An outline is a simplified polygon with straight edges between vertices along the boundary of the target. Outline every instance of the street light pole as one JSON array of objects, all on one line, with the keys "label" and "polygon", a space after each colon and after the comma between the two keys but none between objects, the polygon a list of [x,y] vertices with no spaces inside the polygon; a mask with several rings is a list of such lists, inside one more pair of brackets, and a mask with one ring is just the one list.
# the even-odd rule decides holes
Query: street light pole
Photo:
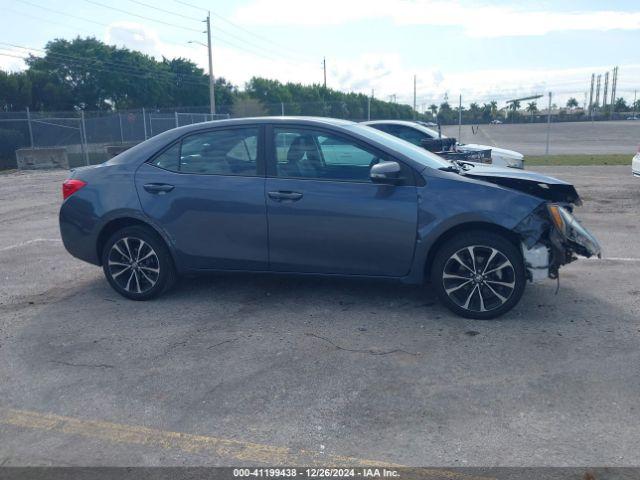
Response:
[{"label": "street light pole", "polygon": [[546,139],[545,156],[549,156],[550,134],[551,122],[551,118],[552,96],[552,92],[548,92],[548,107],[547,124]]},{"label": "street light pole", "polygon": [[210,113],[214,116],[216,112],[215,97],[215,93],[214,89],[215,81],[213,73],[212,54],[211,29],[210,13],[209,11],[206,20],[207,29],[206,33],[207,33],[208,60],[209,68],[209,80],[210,102]]},{"label": "street light pole", "polygon": [[324,86],[325,91],[327,87],[326,66],[326,57],[323,57],[323,68]]}]

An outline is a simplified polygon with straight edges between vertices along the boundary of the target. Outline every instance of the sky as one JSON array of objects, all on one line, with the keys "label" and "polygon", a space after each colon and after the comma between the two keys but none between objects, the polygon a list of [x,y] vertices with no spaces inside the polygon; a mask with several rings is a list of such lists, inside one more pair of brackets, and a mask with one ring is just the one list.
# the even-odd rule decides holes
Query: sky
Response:
[{"label": "sky", "polygon": [[485,0],[105,0],[0,0],[0,69],[16,71],[25,68],[21,58],[30,53],[40,56],[47,40],[91,35],[107,43],[139,50],[157,57],[187,57],[207,70],[207,49],[197,42],[206,42],[203,19],[211,11],[213,39],[214,74],[242,87],[253,75],[308,84],[323,82],[322,60],[326,58],[328,86],[339,90],[366,93],[387,101],[393,94],[399,103],[413,103],[413,80],[416,75],[418,110],[445,99],[456,104],[461,94],[464,105],[498,100],[501,107],[507,99],[553,92],[554,103],[562,104],[572,95],[582,106],[593,73],[602,74],[619,65],[617,93],[630,103],[640,85],[640,0],[533,0],[529,1]]}]

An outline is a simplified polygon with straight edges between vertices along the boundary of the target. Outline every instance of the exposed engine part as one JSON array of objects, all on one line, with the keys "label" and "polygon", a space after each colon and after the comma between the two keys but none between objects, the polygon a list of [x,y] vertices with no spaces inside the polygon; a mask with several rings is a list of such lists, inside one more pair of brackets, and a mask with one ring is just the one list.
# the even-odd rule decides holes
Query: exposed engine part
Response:
[{"label": "exposed engine part", "polygon": [[525,263],[529,278],[532,283],[537,283],[546,280],[550,275],[549,273],[550,255],[549,249],[546,245],[539,243],[530,248],[528,248],[523,242],[521,246]]}]

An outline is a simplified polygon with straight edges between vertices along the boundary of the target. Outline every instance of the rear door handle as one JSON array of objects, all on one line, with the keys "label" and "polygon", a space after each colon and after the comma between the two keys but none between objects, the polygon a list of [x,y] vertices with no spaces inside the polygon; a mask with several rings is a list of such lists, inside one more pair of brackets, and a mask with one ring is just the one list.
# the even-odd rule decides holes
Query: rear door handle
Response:
[{"label": "rear door handle", "polygon": [[144,185],[144,189],[148,192],[154,194],[165,194],[172,191],[175,187],[173,185],[161,183],[150,183]]},{"label": "rear door handle", "polygon": [[285,191],[272,191],[268,192],[268,196],[272,199],[278,201],[286,201],[284,200],[295,201],[300,200],[303,196],[303,194],[299,192]]}]

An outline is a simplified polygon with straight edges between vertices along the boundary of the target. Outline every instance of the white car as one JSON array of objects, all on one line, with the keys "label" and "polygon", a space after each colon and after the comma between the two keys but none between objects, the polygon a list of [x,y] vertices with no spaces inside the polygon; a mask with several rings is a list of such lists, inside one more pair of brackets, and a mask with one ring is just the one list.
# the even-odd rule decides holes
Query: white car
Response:
[{"label": "white car", "polygon": [[[385,132],[419,146],[423,146],[425,140],[442,138],[447,139],[445,135],[440,136],[437,131],[415,122],[398,120],[379,120],[363,122],[364,124]],[[499,167],[524,168],[524,155],[514,151],[485,145],[473,144],[464,144],[456,143],[456,150],[460,152],[480,152],[490,150],[491,160],[491,164]]]},{"label": "white car", "polygon": [[632,160],[632,172],[633,176],[640,177],[640,147],[639,145],[638,150],[638,151]]}]

